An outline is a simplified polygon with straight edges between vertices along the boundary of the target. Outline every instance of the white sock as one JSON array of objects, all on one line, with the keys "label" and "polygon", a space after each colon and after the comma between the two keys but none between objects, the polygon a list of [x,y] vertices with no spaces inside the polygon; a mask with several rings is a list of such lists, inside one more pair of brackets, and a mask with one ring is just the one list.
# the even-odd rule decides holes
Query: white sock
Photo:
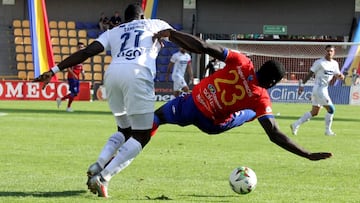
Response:
[{"label": "white sock", "polygon": [[101,173],[102,177],[107,181],[111,181],[109,180],[117,173],[122,170],[122,166],[124,168],[129,165],[131,161],[128,163],[124,163],[126,162],[133,159],[141,152],[142,148],[141,144],[138,141],[131,137],[121,146],[117,154],[114,158],[106,167]]},{"label": "white sock", "polygon": [[325,128],[326,132],[330,132],[332,131],[331,128],[334,115],[334,114],[327,113],[325,116]]},{"label": "white sock", "polygon": [[299,126],[305,122],[309,121],[312,117],[312,116],[310,112],[306,112],[304,115],[295,122],[295,126]]},{"label": "white sock", "polygon": [[97,161],[102,168],[104,168],[104,167],[115,154],[118,149],[124,144],[125,140],[125,139],[124,135],[120,132],[116,132],[110,137],[105,145],[102,150],[99,156]]},{"label": "white sock", "polygon": [[132,159],[128,160],[123,163],[120,164],[116,171],[114,171],[114,175],[113,176],[119,173],[123,170],[128,166],[129,166],[134,159],[133,157]]}]

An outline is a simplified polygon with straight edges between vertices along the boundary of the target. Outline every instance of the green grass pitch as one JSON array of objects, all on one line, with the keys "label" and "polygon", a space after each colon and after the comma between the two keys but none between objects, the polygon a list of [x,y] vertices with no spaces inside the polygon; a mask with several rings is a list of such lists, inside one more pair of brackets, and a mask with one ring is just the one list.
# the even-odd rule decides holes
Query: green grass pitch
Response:
[{"label": "green grass pitch", "polygon": [[[302,125],[296,137],[290,134],[289,125],[311,108],[310,104],[282,104],[274,103],[273,107],[274,113],[280,113],[277,119],[281,129],[299,144],[310,151],[328,151],[334,154],[332,158],[316,162],[310,161],[292,154],[271,143],[256,120],[220,135],[210,136],[201,132],[193,126],[183,127],[172,125],[161,125],[157,134],[129,167],[112,179],[109,188],[110,198],[105,202],[262,202],[302,202],[346,203],[353,202],[360,202],[360,180],[359,175],[360,167],[359,106],[336,105],[336,112],[332,129],[338,134],[334,137],[324,136],[324,108],[318,117]],[[43,101],[0,101],[0,202],[72,202],[81,203],[106,201],[86,191],[86,171],[88,166],[94,162],[107,139],[116,129],[115,123],[106,102],[73,102],[74,113],[65,112],[66,101],[61,109],[57,109],[55,102]],[[256,189],[248,195],[238,195],[231,190],[228,183],[228,176],[234,168],[242,165],[249,166],[257,173],[258,181]]]}]

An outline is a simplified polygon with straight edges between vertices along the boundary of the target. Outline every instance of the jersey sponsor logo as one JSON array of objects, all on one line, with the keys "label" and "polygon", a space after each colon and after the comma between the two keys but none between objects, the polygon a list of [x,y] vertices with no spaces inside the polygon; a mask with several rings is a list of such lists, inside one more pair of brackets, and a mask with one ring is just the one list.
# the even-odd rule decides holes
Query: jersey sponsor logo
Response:
[{"label": "jersey sponsor logo", "polygon": [[118,56],[116,57],[123,57],[127,60],[132,60],[136,58],[141,55],[142,55],[142,50],[139,48],[135,49],[130,49],[122,51],[116,55]]},{"label": "jersey sponsor logo", "polygon": [[331,70],[324,70],[324,75],[330,75],[330,76],[334,74],[335,73]]},{"label": "jersey sponsor logo", "polygon": [[298,92],[298,89],[294,87],[289,88],[285,87],[285,88],[278,86],[276,86],[269,91],[270,96],[272,100],[280,101],[295,100],[311,100],[311,97],[312,93],[311,89],[306,88],[299,96]]},{"label": "jersey sponsor logo", "polygon": [[[210,106],[213,107],[216,105],[218,109],[222,109],[223,108],[221,104],[219,102],[217,98],[215,93],[217,92],[215,91],[216,92],[211,92],[211,90],[208,89],[204,89],[203,92],[203,93],[207,100]],[[215,89],[213,86],[212,85],[212,89]],[[212,90],[213,91],[215,90]]]},{"label": "jersey sponsor logo", "polygon": [[209,83],[208,88],[213,95],[214,93],[215,95],[216,91],[215,87],[211,84],[210,85]]}]

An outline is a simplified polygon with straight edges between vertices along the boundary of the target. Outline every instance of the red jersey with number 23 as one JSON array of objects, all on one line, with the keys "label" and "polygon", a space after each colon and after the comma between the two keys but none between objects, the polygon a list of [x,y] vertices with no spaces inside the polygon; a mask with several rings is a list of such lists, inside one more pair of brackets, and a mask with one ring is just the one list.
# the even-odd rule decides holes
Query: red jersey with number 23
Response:
[{"label": "red jersey with number 23", "polygon": [[259,86],[253,64],[249,58],[240,52],[234,50],[224,49],[224,56],[226,64],[224,68],[217,71],[213,74],[201,80],[201,81],[198,85],[194,86],[192,93],[194,102],[198,109],[207,117],[213,119],[216,123],[220,123],[226,119],[230,114],[243,109],[250,109],[256,112],[256,117],[258,118],[265,115],[272,115],[271,101],[266,89]]}]

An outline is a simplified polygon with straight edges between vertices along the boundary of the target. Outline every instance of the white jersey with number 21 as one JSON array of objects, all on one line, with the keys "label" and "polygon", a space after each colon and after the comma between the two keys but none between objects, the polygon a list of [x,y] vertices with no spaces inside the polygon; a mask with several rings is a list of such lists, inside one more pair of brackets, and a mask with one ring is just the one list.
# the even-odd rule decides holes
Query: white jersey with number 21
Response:
[{"label": "white jersey with number 21", "polygon": [[[134,20],[130,22],[122,24],[110,30],[108,30],[99,36],[97,40],[104,46],[105,50],[110,50],[111,52],[112,59],[111,63],[122,64],[122,63],[129,64],[137,64],[149,68],[154,78],[155,77],[156,71],[156,58],[161,47],[159,43],[153,41],[153,34],[165,29],[173,29],[170,25],[164,21],[157,19],[142,19],[140,20]],[[124,67],[120,66],[122,68],[126,68],[124,65]]]}]

